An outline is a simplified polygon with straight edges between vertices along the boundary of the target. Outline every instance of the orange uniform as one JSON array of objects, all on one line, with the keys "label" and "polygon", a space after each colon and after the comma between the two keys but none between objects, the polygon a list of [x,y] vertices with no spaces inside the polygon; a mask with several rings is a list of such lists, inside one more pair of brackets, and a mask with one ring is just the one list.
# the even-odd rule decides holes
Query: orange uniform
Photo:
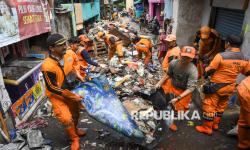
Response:
[{"label": "orange uniform", "polygon": [[78,58],[78,63],[80,71],[80,73],[82,77],[86,77],[86,74],[84,70],[88,67],[88,64],[86,60],[82,57],[81,52],[85,49],[79,49],[76,53],[76,54]]},{"label": "orange uniform", "polygon": [[119,38],[113,35],[107,34],[106,36],[105,34],[104,40],[105,44],[109,47],[108,55],[109,60],[113,57],[116,52],[118,56],[120,58],[124,57],[123,56],[123,49],[122,51],[123,44],[121,40],[119,40]]},{"label": "orange uniform", "polygon": [[208,39],[203,40],[203,39],[200,40],[199,47],[199,55],[202,56],[207,55],[213,57],[219,52],[220,49],[221,51],[221,41],[219,33],[215,30],[213,29],[212,28],[209,36]]},{"label": "orange uniform", "polygon": [[151,51],[152,45],[151,41],[148,39],[141,39],[140,41],[136,43],[135,47],[138,52],[138,58],[141,59],[142,57],[142,53],[144,53],[145,54],[144,63],[146,65],[150,63],[152,55]]},{"label": "orange uniform", "polygon": [[[225,83],[225,85],[217,90],[215,93],[211,94],[205,94],[205,98],[203,101],[203,103],[204,119],[209,120],[213,120],[214,117],[216,117],[215,121],[217,125],[220,121],[220,117],[221,117],[226,107],[227,107],[229,98],[235,89],[236,80],[238,75],[244,71],[248,64],[248,61],[246,61],[243,54],[241,53],[239,48],[231,48],[230,51],[222,52],[224,53],[217,54],[210,64],[206,69],[207,72],[212,70],[216,70],[212,76],[210,81],[213,83],[221,84],[219,83]],[[219,127],[214,127],[217,128]]]},{"label": "orange uniform", "polygon": [[180,48],[179,47],[175,47],[173,48],[172,48],[168,50],[166,55],[163,61],[162,65],[162,69],[165,71],[167,71],[167,69],[171,60],[176,59],[180,57]]},{"label": "orange uniform", "polygon": [[238,147],[244,149],[249,149],[250,147],[250,76],[249,76],[241,82],[237,88],[238,96],[238,100],[239,98],[241,108],[240,109],[240,116],[238,122],[238,134],[239,142]]},{"label": "orange uniform", "polygon": [[[224,46],[221,41],[220,34],[215,30],[208,27],[206,28],[203,27],[200,29],[201,39],[199,43],[199,54],[200,60],[198,65],[199,77],[200,77],[203,75],[204,71],[204,62],[207,66],[209,62],[207,62],[208,60],[203,61],[205,60],[202,59],[205,55],[207,60],[208,59],[211,61],[217,53],[221,52],[223,50]],[[204,39],[202,38],[207,37]]]},{"label": "orange uniform", "polygon": [[240,103],[241,108],[240,109],[240,114],[238,122],[238,136],[239,142],[238,147],[244,149],[250,149],[250,75],[250,60],[248,63],[248,67],[245,69],[243,73],[247,75],[248,75],[237,87],[238,99]]},{"label": "orange uniform", "polygon": [[78,56],[77,55],[73,50],[69,49],[66,52],[65,56],[64,54],[64,71],[66,75],[70,73],[72,70],[75,74],[76,73],[80,72],[80,68]]},{"label": "orange uniform", "polygon": [[81,35],[80,34],[79,39],[86,44],[84,44],[84,49],[89,52],[89,51],[94,50],[94,48],[93,41],[90,39],[85,35]]},{"label": "orange uniform", "polygon": [[[162,84],[162,89],[163,89],[165,94],[172,93],[176,95],[177,96],[178,96],[184,92],[185,90],[177,88],[173,86],[172,81],[173,80],[169,79],[168,80],[167,79],[163,85]],[[192,93],[189,94],[181,99],[181,100],[176,102],[174,105],[175,111],[181,111],[179,110],[187,111],[189,109],[189,105],[191,101]]]},{"label": "orange uniform", "polygon": [[63,125],[68,126],[72,124],[77,124],[79,116],[79,107],[78,102],[72,101],[67,100],[67,95],[64,95],[65,92],[69,94],[68,96],[70,96],[70,94],[75,95],[72,93],[68,92],[67,88],[67,82],[65,77],[65,73],[62,66],[61,66],[55,58],[50,57],[46,59],[45,60],[41,68],[42,73],[43,73],[46,85],[46,94],[52,103],[53,109],[55,116]]}]

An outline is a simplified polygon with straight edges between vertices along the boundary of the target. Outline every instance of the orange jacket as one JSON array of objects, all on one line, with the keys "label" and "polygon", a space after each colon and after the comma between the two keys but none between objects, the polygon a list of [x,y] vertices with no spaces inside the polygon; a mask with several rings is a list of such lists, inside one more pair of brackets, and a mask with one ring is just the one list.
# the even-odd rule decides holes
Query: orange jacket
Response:
[{"label": "orange jacket", "polygon": [[65,74],[62,66],[60,66],[60,65],[56,59],[51,57],[49,57],[45,59],[43,65],[41,66],[41,70],[43,74],[46,85],[46,95],[49,97],[53,95],[51,94],[61,95],[65,88],[66,88],[67,84],[67,82],[65,78]]},{"label": "orange jacket", "polygon": [[106,34],[104,38],[104,41],[106,45],[111,46],[113,45],[114,47],[115,43],[116,42],[120,39],[119,38],[115,36],[110,34]]},{"label": "orange jacket", "polygon": [[152,44],[150,40],[148,39],[141,39],[140,41],[136,43],[135,47],[138,52],[148,53],[152,47]]},{"label": "orange jacket", "polygon": [[170,61],[169,59],[172,57],[174,58],[172,59],[176,59],[180,57],[180,48],[179,47],[175,47],[173,48],[168,50],[166,55],[163,61],[162,66],[162,67],[165,72],[168,68]]},{"label": "orange jacket", "polygon": [[92,50],[93,50],[93,45],[94,47],[93,42],[93,41],[89,39],[86,35],[80,35],[79,37],[81,41],[85,43],[84,45],[86,46],[84,46],[85,50],[89,51]]},{"label": "orange jacket", "polygon": [[88,64],[84,58],[82,57],[81,52],[85,49],[80,49],[82,50],[78,50],[77,53],[77,54],[79,61],[80,68],[83,68],[81,67],[86,68],[87,68]]},{"label": "orange jacket", "polygon": [[75,73],[80,71],[79,59],[77,55],[73,50],[69,49],[66,52],[65,56],[64,54],[64,71],[66,75],[72,71],[75,72]]},{"label": "orange jacket", "polygon": [[210,54],[208,55],[214,57],[221,49],[221,41],[219,33],[216,30],[212,29],[211,28],[211,32],[210,35],[208,39],[204,40],[201,39],[199,45],[199,55],[204,56],[206,54]]},{"label": "orange jacket", "polygon": [[246,61],[243,54],[241,53],[239,48],[232,48],[230,49],[232,50],[217,54],[208,67],[205,69],[206,71],[207,72],[211,70],[216,70],[212,76],[211,77],[211,82],[218,83],[232,83],[236,82],[236,79],[238,75],[244,71],[248,64],[248,63],[247,59]]},{"label": "orange jacket", "polygon": [[241,109],[243,109],[247,112],[250,113],[250,91],[249,93],[250,89],[250,76],[249,76],[243,80],[237,87],[237,91],[241,98],[240,100],[241,104]]}]

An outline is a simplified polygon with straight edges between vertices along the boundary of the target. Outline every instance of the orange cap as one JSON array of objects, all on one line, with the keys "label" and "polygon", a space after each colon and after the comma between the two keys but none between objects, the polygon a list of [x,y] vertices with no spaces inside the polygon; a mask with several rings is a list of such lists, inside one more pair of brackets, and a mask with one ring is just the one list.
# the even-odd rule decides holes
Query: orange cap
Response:
[{"label": "orange cap", "polygon": [[181,50],[180,54],[181,56],[185,56],[189,57],[193,59],[195,57],[196,51],[194,47],[188,46],[184,46]]},{"label": "orange cap", "polygon": [[169,35],[168,34],[165,40],[169,42],[174,41],[176,41],[176,36],[172,34]]},{"label": "orange cap", "polygon": [[200,31],[201,35],[201,39],[208,39],[211,32],[211,28],[207,26],[202,26],[204,27],[201,27]]}]

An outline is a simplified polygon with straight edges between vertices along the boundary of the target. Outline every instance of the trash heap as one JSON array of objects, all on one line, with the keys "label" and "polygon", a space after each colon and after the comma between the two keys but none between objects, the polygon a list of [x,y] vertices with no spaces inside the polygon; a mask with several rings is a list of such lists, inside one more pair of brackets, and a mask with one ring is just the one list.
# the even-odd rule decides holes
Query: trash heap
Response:
[{"label": "trash heap", "polygon": [[[110,33],[118,37],[123,40],[124,45],[123,49],[124,53],[124,59],[122,63],[119,62],[117,57],[115,55],[109,62],[106,55],[99,57],[98,62],[104,64],[106,64],[107,68],[102,70],[97,70],[93,73],[89,73],[92,78],[99,76],[101,74],[106,75],[110,86],[112,86],[123,105],[128,111],[131,115],[136,112],[140,112],[140,117],[144,118],[148,116],[148,113],[153,113],[154,109],[148,101],[143,99],[135,94],[136,92],[148,95],[152,94],[155,90],[154,87],[161,78],[162,73],[161,65],[157,62],[148,66],[144,66],[143,60],[136,60],[137,51],[133,47],[130,41],[132,36],[138,35],[139,27],[137,23],[132,21],[128,18],[122,16],[118,22],[101,21],[95,24],[93,28],[89,32],[88,36],[94,39],[98,32],[101,31],[105,33]],[[145,119],[137,118],[135,121],[140,130],[145,134],[146,138],[146,143],[151,143],[155,139],[154,134],[156,130],[157,122],[153,118],[149,118]],[[109,23],[115,24],[117,30],[109,30]],[[152,38],[148,35],[142,37],[146,38]],[[141,35],[144,33],[139,33]]]},{"label": "trash heap", "polygon": [[157,129],[157,122],[152,116],[148,117],[148,114],[154,112],[154,109],[152,105],[149,101],[142,98],[136,95],[135,93],[141,93],[149,95],[155,92],[155,88],[154,87],[159,80],[161,79],[162,75],[161,69],[161,65],[153,65],[145,67],[143,61],[144,60],[135,60],[135,55],[137,55],[137,51],[133,51],[132,52],[133,48],[123,48],[125,57],[121,64],[115,55],[109,62],[106,56],[99,57],[98,62],[106,65],[107,67],[99,72],[92,73],[88,74],[92,77],[96,77],[100,75],[100,74],[104,74],[107,78],[110,86],[112,86],[123,105],[132,116],[132,118],[134,113],[139,113],[140,118],[134,118],[135,121],[138,127],[145,135],[146,143],[150,143],[154,141],[155,137],[155,133]]}]

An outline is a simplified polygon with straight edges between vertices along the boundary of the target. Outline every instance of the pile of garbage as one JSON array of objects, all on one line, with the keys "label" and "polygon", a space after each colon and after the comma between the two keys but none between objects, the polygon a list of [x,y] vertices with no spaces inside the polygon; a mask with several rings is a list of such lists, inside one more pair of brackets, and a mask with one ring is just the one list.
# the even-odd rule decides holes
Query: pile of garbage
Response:
[{"label": "pile of garbage", "polygon": [[29,122],[25,122],[19,125],[18,125],[16,129],[11,130],[10,134],[11,138],[11,142],[7,144],[0,144],[0,150],[27,150],[31,149],[42,150],[52,150],[52,141],[44,138],[42,133],[39,129],[39,128],[46,127],[48,124],[48,122],[42,118],[37,118]]},{"label": "pile of garbage", "polygon": [[[158,121],[153,118],[153,116],[149,117],[146,120],[142,118],[146,118],[149,113],[153,113],[155,111],[152,105],[149,101],[142,98],[143,97],[136,96],[136,92],[142,93],[148,95],[150,95],[156,91],[154,87],[159,80],[161,79],[162,75],[161,69],[161,65],[153,65],[145,66],[142,60],[135,60],[135,55],[137,55],[137,51],[133,51],[133,47],[127,48],[123,48],[125,59],[121,62],[119,62],[118,57],[114,56],[109,62],[106,55],[98,58],[98,62],[106,65],[106,68],[101,70],[95,71],[88,74],[92,78],[97,78],[104,74],[107,79],[108,84],[115,91],[115,95],[117,95],[119,102],[111,100],[109,100],[110,105],[116,104],[116,109],[121,105],[117,103],[121,103],[126,110],[132,117],[132,118],[139,130],[139,131],[143,133],[145,141],[148,144],[153,142],[156,138],[156,133],[158,129]],[[90,105],[92,106],[86,106],[88,112],[88,107],[92,107],[89,110],[93,111],[96,108],[93,108],[95,104],[91,103],[91,101],[85,100],[84,104]],[[134,118],[133,113],[140,113],[140,118]],[[96,116],[97,112],[89,112],[90,115],[93,115],[94,118],[98,117]],[[81,95],[81,92],[77,91],[75,92]],[[116,115],[121,118],[124,115]],[[137,136],[141,135],[141,133],[137,132]],[[137,130],[137,128],[132,125],[134,127],[130,127]],[[124,134],[129,136],[133,134],[131,134]],[[99,95],[95,93],[95,97]],[[86,100],[86,93],[84,93],[85,97]],[[116,119],[113,118],[112,121]],[[111,122],[107,124],[112,124]],[[85,83],[85,87],[87,86]],[[98,108],[99,110],[102,108]]]}]

